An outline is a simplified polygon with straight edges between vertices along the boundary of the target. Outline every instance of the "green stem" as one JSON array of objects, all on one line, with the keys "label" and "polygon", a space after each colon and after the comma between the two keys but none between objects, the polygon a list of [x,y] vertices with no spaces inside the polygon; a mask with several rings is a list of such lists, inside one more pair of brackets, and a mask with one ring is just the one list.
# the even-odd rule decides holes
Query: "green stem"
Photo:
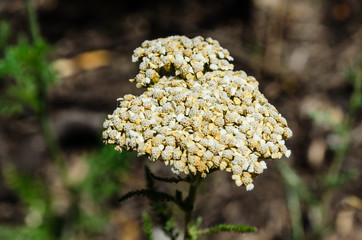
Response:
[{"label": "green stem", "polygon": [[317,233],[323,234],[328,228],[328,214],[330,211],[330,206],[333,195],[335,191],[335,187],[336,183],[340,180],[342,166],[350,146],[351,137],[350,134],[352,130],[354,116],[355,112],[353,108],[352,99],[351,96],[350,105],[350,109],[344,120],[339,127],[337,133],[340,137],[340,141],[339,145],[334,151],[334,156],[326,177],[327,183],[324,187],[324,191],[322,191],[321,202],[321,222],[318,230],[317,228]]},{"label": "green stem", "polygon": [[56,169],[60,175],[61,179],[64,181],[66,178],[65,167],[60,148],[55,136],[50,126],[48,119],[44,116],[45,117],[40,117],[39,122],[40,120],[41,129],[47,145],[50,155],[54,162],[56,167]]},{"label": "green stem", "polygon": [[351,126],[349,122],[349,116],[347,116],[343,125],[344,131],[339,135],[341,139],[340,145],[334,152],[334,156],[326,177],[327,183],[328,184],[324,186],[324,190],[322,191],[320,211],[321,211],[321,222],[318,227],[316,232],[317,236],[328,230],[328,214],[330,211],[330,206],[333,195],[335,191],[335,187],[336,183],[340,180],[341,170],[345,157],[349,148],[350,141],[350,137],[349,135],[351,131]]},{"label": "green stem", "polygon": [[36,109],[35,109],[39,123],[40,123],[41,130],[46,142],[50,155],[54,162],[57,170],[60,176],[64,183],[66,179],[66,171],[59,144],[49,122],[48,105],[49,100],[48,100],[46,84],[45,83],[45,79],[39,74],[36,78],[37,92],[38,104]]},{"label": "green stem", "polygon": [[300,200],[298,194],[295,190],[290,188],[289,190],[288,187],[286,191],[287,195],[287,205],[288,205],[291,224],[292,230],[293,239],[296,240],[301,240],[305,239],[304,236],[304,232],[302,222],[302,212],[300,204]]},{"label": "green stem", "polygon": [[351,128],[352,125],[350,119],[351,119],[349,115],[347,115],[343,123],[341,128],[343,129],[341,133],[338,134],[340,138],[340,142],[338,147],[335,149],[334,154],[333,160],[329,169],[327,177],[328,180],[338,180],[334,177],[338,177],[346,154],[349,148],[350,141],[350,137],[349,135],[351,131],[352,127]]},{"label": "green stem", "polygon": [[29,25],[33,42],[36,42],[41,39],[40,34],[39,28],[37,20],[36,12],[34,6],[33,1],[29,0],[23,0],[25,5],[29,21]]},{"label": "green stem", "polygon": [[194,177],[190,183],[188,195],[184,202],[186,207],[185,208],[185,223],[184,236],[184,240],[188,240],[192,238],[191,237],[189,230],[189,227],[191,223],[192,219],[193,209],[194,211],[194,206],[196,198],[197,189],[200,182],[201,182],[201,177],[199,173],[198,175],[194,176]]}]

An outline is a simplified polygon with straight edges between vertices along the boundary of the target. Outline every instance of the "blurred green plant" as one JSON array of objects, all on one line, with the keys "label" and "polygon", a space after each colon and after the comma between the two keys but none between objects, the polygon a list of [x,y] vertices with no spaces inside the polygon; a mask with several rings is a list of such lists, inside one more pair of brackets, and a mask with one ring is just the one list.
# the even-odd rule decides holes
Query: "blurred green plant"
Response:
[{"label": "blurred green plant", "polygon": [[[40,35],[34,7],[31,0],[24,0],[28,17],[31,36],[31,42],[25,36],[16,36],[18,40],[15,45],[10,44],[11,32],[9,23],[0,20],[0,113],[2,117],[15,117],[24,113],[33,114],[36,118],[41,130],[56,170],[56,176],[51,176],[60,180],[65,193],[57,193],[64,196],[58,196],[52,189],[51,179],[43,175],[32,176],[28,173],[19,171],[14,164],[8,162],[3,164],[1,168],[3,177],[8,188],[12,190],[17,196],[24,208],[25,219],[23,224],[11,225],[0,225],[0,239],[18,240],[35,239],[39,240],[66,239],[88,239],[103,234],[105,228],[109,227],[110,215],[109,199],[114,198],[119,190],[121,178],[126,172],[129,160],[132,159],[132,154],[125,152],[121,154],[115,152],[112,147],[101,144],[99,148],[86,156],[88,171],[83,181],[75,183],[69,180],[68,168],[58,142],[49,123],[49,110],[48,91],[58,80],[57,74],[53,69],[49,60],[52,49]],[[56,202],[59,197],[65,198],[68,203],[64,210],[60,211],[56,209]]]},{"label": "blurred green plant", "polygon": [[3,166],[3,175],[6,183],[17,195],[27,210],[25,218],[25,226],[18,227],[10,226],[0,226],[0,238],[3,239],[43,239],[52,239],[50,230],[51,228],[51,222],[52,214],[50,194],[49,194],[45,184],[41,180],[22,174],[21,175],[14,165],[8,164]]},{"label": "blurred green plant", "polygon": [[[316,124],[327,127],[339,142],[330,146],[332,155],[332,160],[326,171],[318,176],[314,181],[307,181],[289,166],[288,162],[282,161],[278,162],[278,167],[284,180],[286,188],[287,203],[289,210],[292,229],[293,239],[297,240],[308,239],[320,239],[333,229],[333,224],[328,217],[330,211],[331,199],[339,188],[357,178],[358,174],[357,170],[350,170],[342,169],[343,163],[351,145],[351,135],[356,119],[356,115],[362,108],[362,56],[354,64],[350,66],[347,72],[346,77],[353,89],[352,93],[349,100],[348,110],[345,112],[343,120],[340,122],[335,121],[332,116],[325,112],[311,112],[310,117]],[[311,228],[310,232],[306,232],[303,225],[303,207],[308,213],[312,213]]]},{"label": "blurred green plant", "polygon": [[[0,239],[45,239],[49,240],[54,239],[68,239],[73,238],[80,234],[85,235],[89,237],[94,236],[101,235],[109,224],[110,210],[107,204],[110,199],[114,199],[119,191],[120,179],[126,172],[131,154],[126,152],[123,154],[114,154],[115,151],[108,146],[104,146],[87,157],[88,163],[89,171],[84,180],[70,187],[66,185],[68,193],[72,190],[70,202],[66,212],[60,215],[54,208],[56,200],[60,196],[54,196],[46,179],[40,177],[36,178],[25,173],[21,173],[11,164],[3,165],[3,175],[8,187],[15,192],[26,210],[25,225],[19,226],[0,226]],[[90,205],[91,207],[87,209],[84,205]]]},{"label": "blurred green plant", "polygon": [[149,214],[147,212],[143,212],[142,217],[143,226],[143,230],[145,234],[146,238],[146,240],[154,240],[153,235],[153,229],[151,220]]},{"label": "blurred green plant", "polygon": [[120,183],[119,185],[120,177],[124,172],[128,170],[129,166],[129,161],[127,160],[134,158],[134,153],[124,151],[120,154],[114,150],[112,146],[103,146],[103,143],[100,148],[95,153],[91,154],[88,158],[89,171],[86,177],[82,182],[79,187],[83,191],[88,194],[90,198],[98,202],[101,202],[116,196],[118,192]]},{"label": "blurred green plant", "polygon": [[27,108],[35,112],[39,117],[43,115],[46,108],[47,94],[47,89],[57,81],[57,77],[48,60],[51,49],[48,44],[41,40],[30,44],[25,38],[20,38],[16,46],[7,46],[4,52],[4,56],[1,60],[0,65],[0,76],[2,80],[4,89],[3,88],[0,100],[0,109],[2,113],[11,115],[20,113]]},{"label": "blurred green plant", "polygon": [[[76,215],[71,225],[77,226],[77,231],[83,231],[83,233],[102,234],[109,224],[109,222],[111,211],[109,208],[108,204],[111,199],[116,199],[119,192],[121,180],[128,170],[130,161],[134,158],[133,153],[126,152],[115,154],[114,148],[102,145],[95,151],[87,156],[88,172],[84,179],[74,186],[75,195],[79,198],[76,202],[79,214],[77,219]],[[88,209],[81,207],[86,204],[80,198],[81,196],[85,197],[85,201],[92,207]]]},{"label": "blurred green plant", "polygon": [[6,21],[0,20],[0,49],[4,49],[7,44],[8,44],[10,36],[10,26]]}]

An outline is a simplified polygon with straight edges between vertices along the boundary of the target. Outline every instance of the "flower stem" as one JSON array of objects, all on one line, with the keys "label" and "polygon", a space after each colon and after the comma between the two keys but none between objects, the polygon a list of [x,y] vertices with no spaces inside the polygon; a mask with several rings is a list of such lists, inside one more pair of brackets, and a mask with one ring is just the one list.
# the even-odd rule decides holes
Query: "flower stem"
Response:
[{"label": "flower stem", "polygon": [[201,181],[201,177],[199,173],[198,175],[194,176],[190,183],[188,195],[184,202],[185,204],[185,225],[184,236],[184,240],[189,240],[191,239],[191,235],[189,231],[189,227],[191,223],[192,219],[193,209],[194,211],[194,206],[196,198],[196,194],[198,186]]},{"label": "flower stem", "polygon": [[34,43],[41,39],[40,35],[39,26],[37,20],[37,18],[34,4],[35,3],[30,0],[23,0],[25,5],[28,17],[31,34]]}]

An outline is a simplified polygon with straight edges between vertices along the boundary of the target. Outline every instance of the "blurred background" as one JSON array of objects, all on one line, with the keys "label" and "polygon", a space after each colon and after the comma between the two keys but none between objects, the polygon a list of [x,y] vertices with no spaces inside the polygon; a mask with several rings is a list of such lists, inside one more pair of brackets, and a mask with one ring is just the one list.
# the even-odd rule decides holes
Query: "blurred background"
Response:
[{"label": "blurred background", "polygon": [[[118,205],[117,198],[127,191],[144,188],[143,166],[147,163],[158,175],[171,176],[169,169],[129,153],[119,154],[101,143],[102,124],[105,116],[113,111],[117,104],[116,99],[128,93],[139,95],[144,91],[128,81],[138,73],[138,65],[130,60],[133,50],[145,40],[177,35],[212,37],[220,42],[221,46],[229,50],[234,59],[235,70],[242,70],[259,80],[261,91],[286,119],[295,136],[286,143],[293,153],[289,159],[268,161],[268,170],[255,179],[255,189],[249,192],[237,187],[227,172],[217,172],[207,177],[202,186],[197,201],[197,214],[203,217],[202,227],[206,227],[223,222],[256,226],[260,230],[251,234],[220,233],[204,239],[271,239],[276,240],[299,239],[362,239],[362,93],[362,2],[358,0],[333,0],[323,1],[301,0],[267,0],[181,1],[57,0],[0,0],[0,225],[0,239],[122,239],[126,240],[145,239],[142,229],[142,213],[147,207],[147,199],[135,198]],[[155,239],[164,239],[156,224]]]}]

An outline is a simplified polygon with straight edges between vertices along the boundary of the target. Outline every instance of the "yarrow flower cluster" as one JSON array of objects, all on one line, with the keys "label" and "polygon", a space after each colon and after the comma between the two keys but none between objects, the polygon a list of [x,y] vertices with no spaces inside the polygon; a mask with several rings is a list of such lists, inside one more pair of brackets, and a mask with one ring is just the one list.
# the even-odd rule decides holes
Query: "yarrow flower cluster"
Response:
[{"label": "yarrow flower cluster", "polygon": [[189,80],[202,77],[206,71],[227,70],[233,70],[233,65],[228,62],[233,59],[228,51],[220,46],[218,42],[208,37],[206,41],[201,37],[197,37],[190,39],[184,36],[172,36],[167,38],[162,38],[151,41],[145,41],[142,46],[136,49],[132,57],[133,62],[141,60],[139,67],[140,71],[135,78],[130,81],[137,81],[137,87],[146,87],[158,82],[160,78],[160,69],[164,69],[166,71],[174,71],[176,76],[186,80]]},{"label": "yarrow flower cluster", "polygon": [[247,190],[253,189],[253,178],[262,173],[267,167],[264,158],[278,159],[284,155],[288,157],[291,153],[285,145],[285,140],[291,138],[292,132],[286,121],[277,110],[258,90],[258,83],[254,77],[248,76],[242,71],[233,71],[232,58],[227,50],[221,47],[217,41],[210,38],[197,37],[190,39],[184,36],[174,36],[144,42],[141,47],[136,49],[132,57],[133,61],[140,61],[140,71],[136,78],[130,81],[137,81],[137,87],[147,87],[146,91],[138,97],[130,94],[118,99],[119,105],[104,123],[103,139],[106,144],[114,144],[117,151],[124,149],[137,151],[139,155],[147,155],[151,161],[162,160],[166,165],[170,164],[174,173],[196,174],[200,172],[202,177],[206,177],[207,173],[212,169],[225,170],[232,173],[232,178],[238,186],[245,185]]}]

